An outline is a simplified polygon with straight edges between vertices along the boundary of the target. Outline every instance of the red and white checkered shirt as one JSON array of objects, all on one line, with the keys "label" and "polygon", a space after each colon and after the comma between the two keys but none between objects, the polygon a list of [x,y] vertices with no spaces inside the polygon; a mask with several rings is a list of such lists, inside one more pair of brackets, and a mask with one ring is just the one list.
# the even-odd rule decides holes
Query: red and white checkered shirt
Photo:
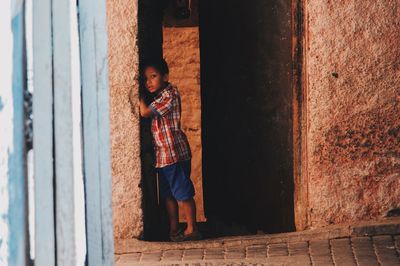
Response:
[{"label": "red and white checkered shirt", "polygon": [[186,136],[181,129],[181,100],[179,92],[175,86],[168,84],[154,99],[154,100],[149,106],[153,113],[151,128],[156,155],[156,160],[155,167],[158,168],[162,167],[181,161],[189,160],[191,157],[191,150]]}]

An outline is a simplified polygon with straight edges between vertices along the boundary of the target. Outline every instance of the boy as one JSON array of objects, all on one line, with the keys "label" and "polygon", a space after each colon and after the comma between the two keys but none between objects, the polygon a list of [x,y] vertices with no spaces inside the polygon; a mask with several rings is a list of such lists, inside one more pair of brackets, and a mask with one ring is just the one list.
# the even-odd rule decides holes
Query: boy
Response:
[{"label": "boy", "polygon": [[[200,240],[202,237],[196,225],[196,207],[193,198],[195,193],[192,181],[190,180],[191,164],[191,152],[189,144],[185,135],[181,129],[181,102],[180,95],[176,87],[172,85],[168,82],[168,76],[169,72],[167,64],[164,59],[160,59],[145,63],[143,70],[143,78],[145,87],[150,94],[154,95],[154,99],[148,106],[141,97],[139,106],[141,117],[152,117],[151,129],[156,156],[155,167],[159,175],[160,189],[160,198],[165,201],[170,227],[170,240],[175,241]],[[177,201],[182,202],[183,212],[187,221],[187,226],[186,230],[182,232],[179,228],[178,219],[178,206]]]}]

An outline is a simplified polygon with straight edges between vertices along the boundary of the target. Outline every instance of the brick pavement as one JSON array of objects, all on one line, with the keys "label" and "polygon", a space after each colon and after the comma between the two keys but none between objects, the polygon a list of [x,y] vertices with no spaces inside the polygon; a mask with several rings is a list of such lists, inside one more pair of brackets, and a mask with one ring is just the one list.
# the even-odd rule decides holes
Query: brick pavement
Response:
[{"label": "brick pavement", "polygon": [[375,226],[367,225],[364,229],[358,227],[347,236],[337,233],[337,227],[314,234],[303,232],[260,237],[256,236],[251,237],[247,236],[219,240],[219,245],[212,241],[207,240],[188,243],[150,244],[149,248],[144,248],[147,242],[142,242],[141,249],[138,245],[135,251],[116,255],[116,266],[135,265],[196,265],[200,266],[229,265],[309,265],[346,265],[380,265],[385,266],[400,265],[400,234],[398,226],[393,226],[395,223]]},{"label": "brick pavement", "polygon": [[116,256],[116,266],[133,265],[218,265],[314,265],[380,265],[384,266],[388,265],[400,265],[400,235],[379,235],[381,236],[350,237],[326,240],[316,240],[296,242],[290,242],[270,244],[267,243],[263,244],[251,244],[227,247],[223,248],[204,248],[184,249],[161,250],[129,253]]}]

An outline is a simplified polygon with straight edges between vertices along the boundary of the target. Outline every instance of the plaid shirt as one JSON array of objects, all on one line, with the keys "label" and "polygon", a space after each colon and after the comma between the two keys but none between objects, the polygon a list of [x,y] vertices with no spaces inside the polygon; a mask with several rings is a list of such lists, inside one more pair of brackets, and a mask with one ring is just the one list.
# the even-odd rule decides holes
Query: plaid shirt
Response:
[{"label": "plaid shirt", "polygon": [[156,162],[155,167],[158,168],[166,166],[180,161],[189,160],[191,157],[191,150],[186,136],[181,129],[181,99],[178,90],[175,86],[168,84],[154,99],[154,100],[149,106],[153,113],[151,128],[156,155]]}]

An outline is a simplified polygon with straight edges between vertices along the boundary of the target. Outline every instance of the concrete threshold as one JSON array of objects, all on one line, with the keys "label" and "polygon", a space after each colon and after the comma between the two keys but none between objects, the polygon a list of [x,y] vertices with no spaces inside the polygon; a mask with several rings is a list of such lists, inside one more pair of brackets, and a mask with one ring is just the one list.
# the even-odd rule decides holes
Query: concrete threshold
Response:
[{"label": "concrete threshold", "polygon": [[199,241],[177,242],[153,242],[134,239],[117,239],[115,242],[115,254],[119,255],[124,254],[140,252],[168,250],[180,250],[204,248],[221,248],[247,245],[273,244],[278,243],[299,242],[304,241],[330,239],[349,237],[364,236],[391,235],[400,234],[400,217],[394,217],[392,218],[387,218],[376,221],[371,221],[359,222],[351,224],[344,224],[328,226],[316,229],[310,229],[302,231],[285,233],[241,236],[223,237],[211,239],[206,239]]}]

